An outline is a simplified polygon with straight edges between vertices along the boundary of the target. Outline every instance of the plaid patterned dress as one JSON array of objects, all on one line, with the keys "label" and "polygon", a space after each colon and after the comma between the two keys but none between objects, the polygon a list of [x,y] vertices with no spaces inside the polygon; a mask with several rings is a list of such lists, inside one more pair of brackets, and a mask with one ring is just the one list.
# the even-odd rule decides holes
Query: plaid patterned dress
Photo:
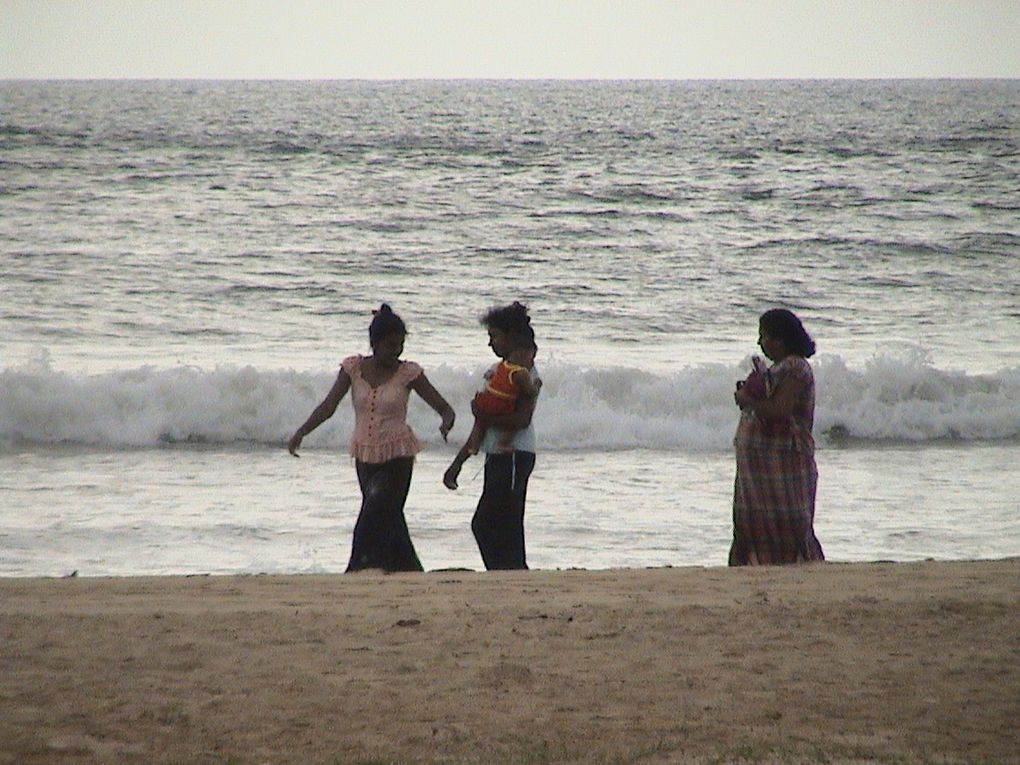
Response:
[{"label": "plaid patterned dress", "polygon": [[781,420],[769,420],[749,411],[742,411],[734,442],[736,455],[736,471],[733,508],[734,533],[729,558],[729,565],[779,564],[824,560],[823,552],[813,530],[817,478],[812,431],[814,408],[814,380],[811,366],[803,357],[789,356],[770,368],[774,388],[787,379],[797,381],[800,392],[792,417]]}]

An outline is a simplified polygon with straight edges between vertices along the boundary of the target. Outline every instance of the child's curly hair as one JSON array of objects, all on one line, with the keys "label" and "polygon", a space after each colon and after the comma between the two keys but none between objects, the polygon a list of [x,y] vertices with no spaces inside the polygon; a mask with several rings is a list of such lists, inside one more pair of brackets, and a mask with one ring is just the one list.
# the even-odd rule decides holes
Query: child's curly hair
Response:
[{"label": "child's curly hair", "polygon": [[531,319],[526,305],[516,301],[508,305],[491,307],[481,318],[481,323],[488,328],[495,328],[508,334],[513,340],[516,345],[537,350],[534,331],[531,325]]}]

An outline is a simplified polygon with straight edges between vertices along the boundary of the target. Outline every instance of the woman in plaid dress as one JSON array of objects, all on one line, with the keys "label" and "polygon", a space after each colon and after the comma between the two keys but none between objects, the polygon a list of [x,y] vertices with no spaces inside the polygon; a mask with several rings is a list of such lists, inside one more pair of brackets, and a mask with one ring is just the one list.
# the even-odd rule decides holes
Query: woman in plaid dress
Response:
[{"label": "woman in plaid dress", "polygon": [[773,363],[765,374],[764,385],[738,385],[734,398],[742,413],[735,437],[736,465],[733,510],[734,531],[729,560],[730,566],[782,564],[825,560],[813,529],[817,476],[812,432],[814,411],[814,378],[808,359],[814,353],[815,345],[797,316],[785,309],[773,309],[762,315],[759,325],[759,347]]}]

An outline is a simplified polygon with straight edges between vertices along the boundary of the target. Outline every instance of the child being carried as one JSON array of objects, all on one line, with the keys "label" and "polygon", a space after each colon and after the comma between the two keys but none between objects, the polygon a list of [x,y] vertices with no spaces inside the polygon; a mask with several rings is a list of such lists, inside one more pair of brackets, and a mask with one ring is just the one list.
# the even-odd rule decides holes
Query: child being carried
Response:
[{"label": "child being carried", "polygon": [[[475,409],[484,416],[499,416],[512,414],[521,395],[535,397],[537,390],[530,376],[538,346],[533,344],[531,348],[516,349],[485,374],[486,385],[474,397]],[[476,417],[471,433],[444,475],[443,484],[451,490],[457,488],[457,478],[463,465],[470,456],[478,453],[488,427]],[[502,429],[496,451],[511,451],[516,431],[511,429]]]}]

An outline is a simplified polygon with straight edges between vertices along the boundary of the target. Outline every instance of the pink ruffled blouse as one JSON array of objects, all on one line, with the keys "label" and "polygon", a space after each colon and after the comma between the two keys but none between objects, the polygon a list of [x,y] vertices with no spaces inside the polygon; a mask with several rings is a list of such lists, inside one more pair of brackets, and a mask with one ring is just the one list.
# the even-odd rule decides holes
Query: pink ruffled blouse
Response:
[{"label": "pink ruffled blouse", "polygon": [[355,355],[342,360],[342,368],[351,379],[351,395],[355,416],[355,428],[350,444],[350,455],[360,461],[370,463],[381,463],[398,458],[413,456],[422,450],[422,445],[406,421],[408,402],[410,393],[409,384],[422,374],[422,366],[410,361],[403,361],[393,376],[385,382],[375,387],[370,386],[360,373],[365,356]]}]

